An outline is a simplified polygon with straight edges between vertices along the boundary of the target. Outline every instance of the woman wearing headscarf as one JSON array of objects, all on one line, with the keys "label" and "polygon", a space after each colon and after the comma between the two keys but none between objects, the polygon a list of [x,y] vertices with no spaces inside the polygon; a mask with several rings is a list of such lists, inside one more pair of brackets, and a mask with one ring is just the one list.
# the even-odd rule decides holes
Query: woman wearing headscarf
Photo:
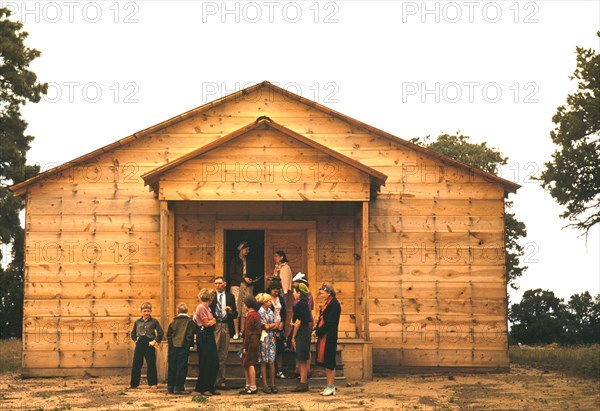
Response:
[{"label": "woman wearing headscarf", "polygon": [[324,366],[328,385],[320,394],[326,396],[335,395],[336,390],[334,381],[335,375],[338,327],[341,311],[341,307],[338,301],[335,297],[336,293],[332,285],[324,283],[319,289],[319,297],[323,304],[321,308],[314,334],[318,337],[316,351],[317,356],[316,361],[316,365]]}]

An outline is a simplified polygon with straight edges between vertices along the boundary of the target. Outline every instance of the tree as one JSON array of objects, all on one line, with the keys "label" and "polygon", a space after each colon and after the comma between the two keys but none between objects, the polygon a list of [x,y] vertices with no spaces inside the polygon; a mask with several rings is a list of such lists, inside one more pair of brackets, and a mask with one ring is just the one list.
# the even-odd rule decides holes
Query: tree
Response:
[{"label": "tree", "polygon": [[[445,134],[438,136],[437,140],[432,142],[429,137],[410,139],[412,143],[418,144],[467,164],[495,174],[499,172],[499,166],[507,164],[507,159],[496,149],[488,147],[486,143],[475,144],[469,142],[469,137],[458,133],[454,135]],[[518,288],[514,282],[528,267],[520,265],[520,259],[524,254],[524,249],[517,241],[527,235],[525,224],[517,219],[513,213],[505,212],[505,238],[506,256],[505,265],[509,284],[514,290]],[[506,201],[506,209],[512,208],[512,202]]]},{"label": "tree", "polygon": [[[28,124],[21,118],[20,107],[28,102],[39,102],[42,95],[47,92],[47,84],[38,83],[36,74],[28,69],[31,61],[40,56],[40,52],[27,47],[24,42],[28,35],[23,29],[22,23],[9,20],[11,12],[6,8],[0,8],[0,243],[10,245],[12,260],[6,268],[0,265],[0,338],[20,334],[22,320],[23,286],[23,230],[20,224],[19,213],[23,208],[23,202],[8,190],[8,186],[22,181],[38,173],[39,167],[26,164],[26,154],[34,137],[24,134]],[[0,260],[4,261],[5,257],[0,250]]]},{"label": "tree", "polygon": [[588,291],[579,294],[575,294],[571,296],[567,304],[567,309],[568,313],[565,324],[568,343],[585,344],[600,343],[600,319],[598,316],[598,310],[600,307],[600,294],[593,298]]},{"label": "tree", "polygon": [[566,307],[562,299],[556,297],[552,291],[546,290],[537,289],[533,290],[528,290],[524,293],[520,303],[511,305],[508,318],[513,324],[511,328],[510,335],[512,342],[518,343],[518,342],[530,344],[550,343],[562,341],[564,338],[566,311]]},{"label": "tree", "polygon": [[[552,155],[552,160],[545,163],[545,168],[539,177],[541,184],[560,205],[567,208],[559,217],[572,222],[566,226],[571,226],[588,233],[590,228],[600,221],[600,56],[594,50],[577,47],[576,52],[577,67],[570,79],[578,81],[578,89],[576,93],[568,95],[566,105],[559,106],[552,120],[556,125],[555,129],[550,133],[552,141],[558,147]],[[600,37],[600,31],[596,34]]]}]

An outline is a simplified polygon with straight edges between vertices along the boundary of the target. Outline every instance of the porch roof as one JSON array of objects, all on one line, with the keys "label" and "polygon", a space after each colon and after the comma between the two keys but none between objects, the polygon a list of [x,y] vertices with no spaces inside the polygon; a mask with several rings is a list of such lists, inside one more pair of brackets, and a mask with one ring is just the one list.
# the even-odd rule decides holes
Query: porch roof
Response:
[{"label": "porch roof", "polygon": [[254,122],[164,165],[142,175],[146,185],[156,192],[159,200],[197,200],[310,201],[368,201],[385,183],[387,176],[380,172],[266,118],[259,118]]}]

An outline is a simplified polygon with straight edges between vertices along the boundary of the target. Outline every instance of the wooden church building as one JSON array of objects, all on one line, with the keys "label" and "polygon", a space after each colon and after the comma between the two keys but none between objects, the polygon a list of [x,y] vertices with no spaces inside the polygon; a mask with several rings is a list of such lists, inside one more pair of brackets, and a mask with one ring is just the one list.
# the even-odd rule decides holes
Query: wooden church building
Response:
[{"label": "wooden church building", "polygon": [[314,294],[322,281],[334,284],[342,309],[338,342],[347,378],[370,378],[373,372],[450,368],[490,370],[508,370],[507,311],[507,280],[505,267],[504,200],[520,186],[411,143],[273,85],[265,81],[169,119],[11,187],[13,193],[26,201],[25,225],[26,239],[23,345],[23,375],[30,376],[127,374],[130,367],[134,348],[128,335],[142,302],[152,302],[154,314],[166,328],[179,301],[196,308],[199,289],[213,286],[213,277],[225,274],[238,241],[249,240],[258,276],[273,272],[273,251],[286,250],[293,272],[305,272]]}]

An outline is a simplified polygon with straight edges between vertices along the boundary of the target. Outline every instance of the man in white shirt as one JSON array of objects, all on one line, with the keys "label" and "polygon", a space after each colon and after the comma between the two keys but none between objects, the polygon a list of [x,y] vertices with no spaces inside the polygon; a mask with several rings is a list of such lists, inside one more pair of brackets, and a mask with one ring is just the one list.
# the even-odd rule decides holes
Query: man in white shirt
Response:
[{"label": "man in white shirt", "polygon": [[235,298],[232,294],[225,291],[227,284],[222,276],[215,278],[214,282],[215,286],[215,297],[210,305],[213,315],[216,320],[215,328],[214,332],[219,360],[219,369],[215,383],[217,389],[225,389],[225,364],[229,350],[230,330],[230,326],[233,326],[233,321],[237,316],[236,303]]}]

